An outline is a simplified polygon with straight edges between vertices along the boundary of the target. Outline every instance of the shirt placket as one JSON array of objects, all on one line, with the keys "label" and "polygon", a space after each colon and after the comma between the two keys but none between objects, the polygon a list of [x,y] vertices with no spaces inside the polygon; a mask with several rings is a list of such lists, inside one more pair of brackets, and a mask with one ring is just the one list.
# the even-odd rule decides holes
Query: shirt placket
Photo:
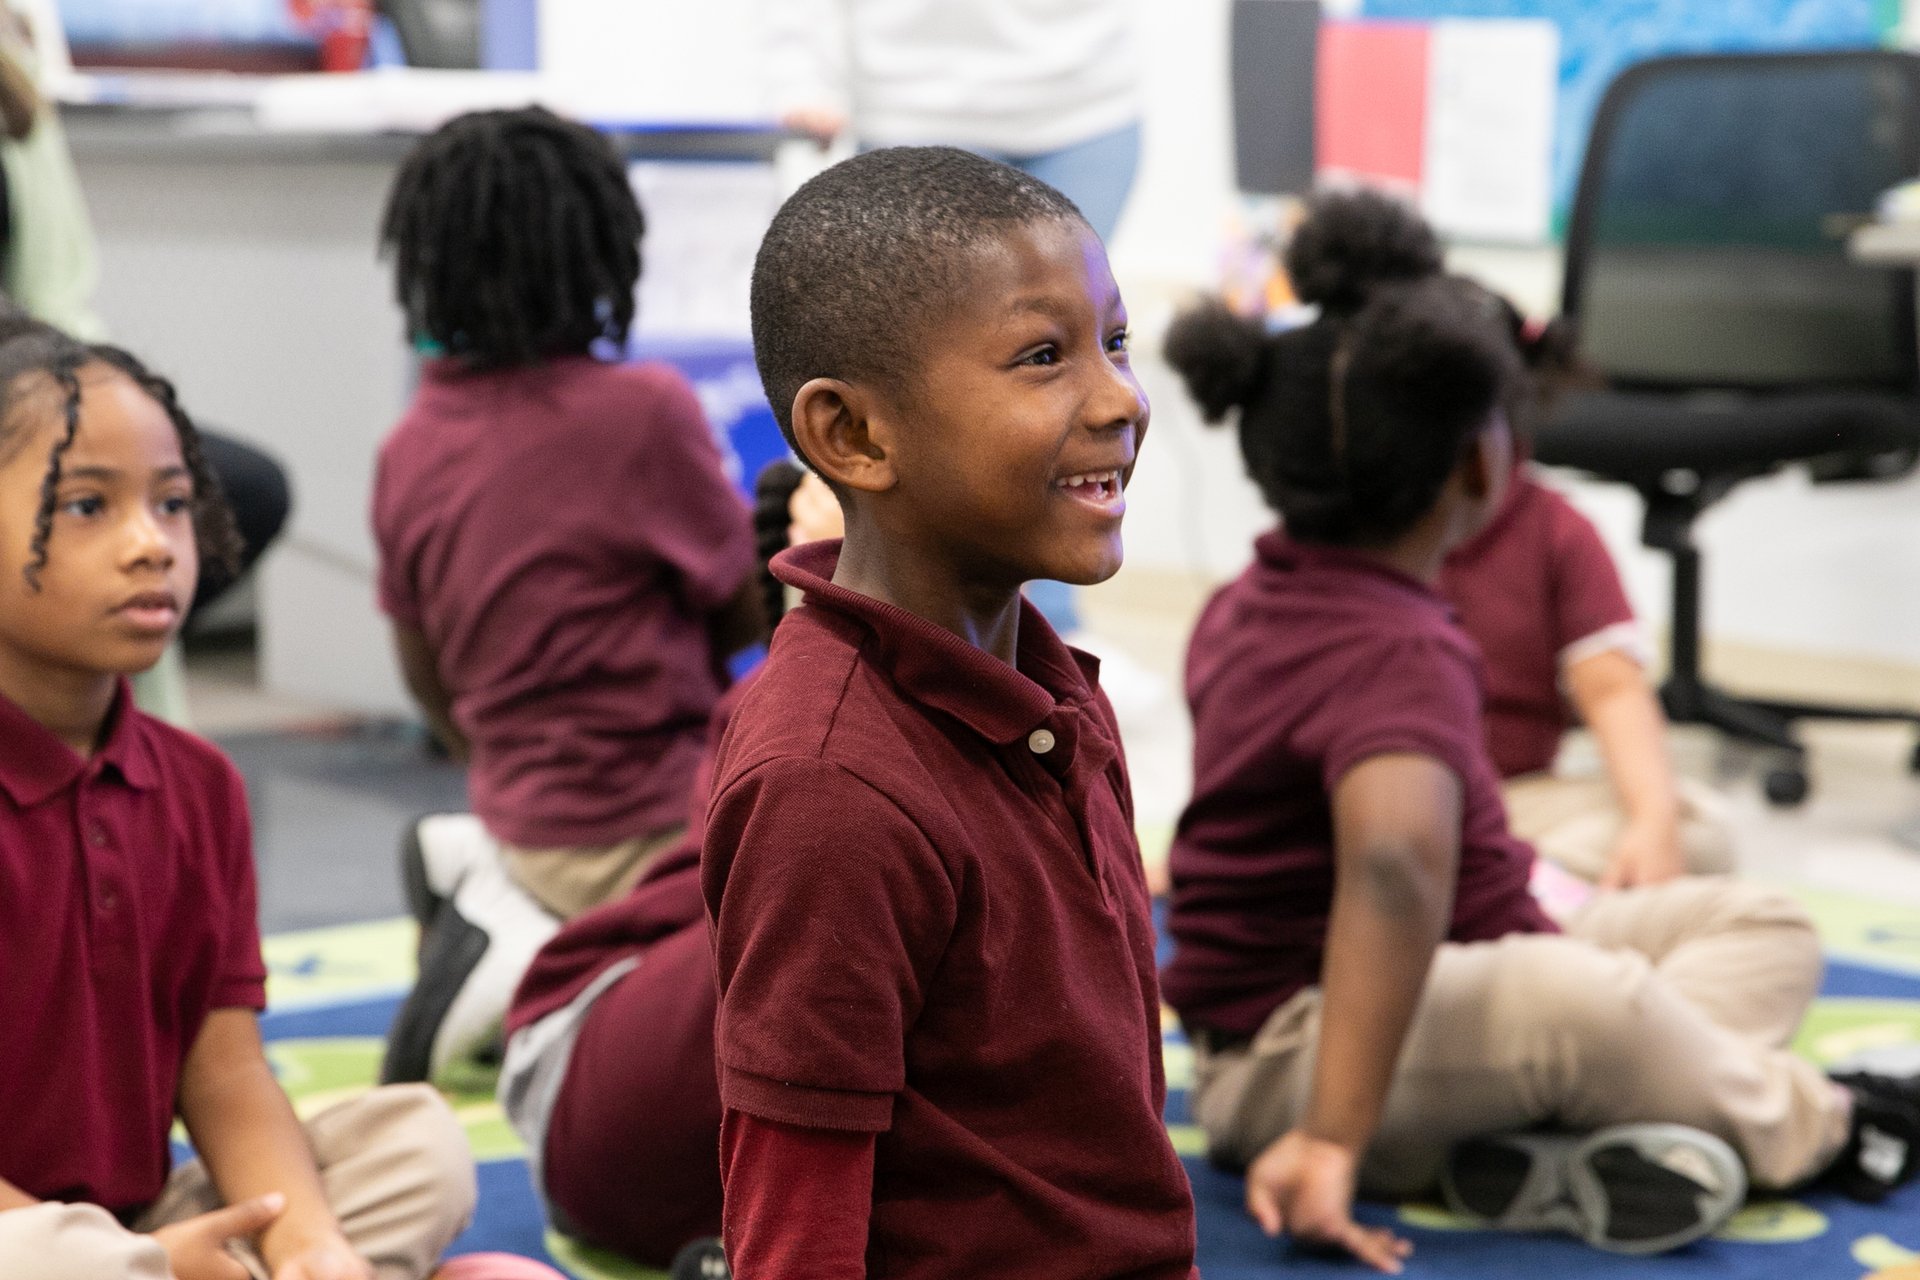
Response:
[{"label": "shirt placket", "polygon": [[104,973],[125,973],[124,963],[132,940],[132,904],[129,900],[122,832],[112,820],[107,780],[103,778],[99,762],[90,765],[77,784],[75,799],[75,826],[85,878],[93,967]]}]

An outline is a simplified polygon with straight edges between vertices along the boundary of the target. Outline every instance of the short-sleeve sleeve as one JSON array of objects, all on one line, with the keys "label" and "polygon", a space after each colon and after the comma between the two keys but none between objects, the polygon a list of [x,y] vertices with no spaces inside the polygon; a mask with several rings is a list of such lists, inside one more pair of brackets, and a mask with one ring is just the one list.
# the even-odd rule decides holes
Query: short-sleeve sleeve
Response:
[{"label": "short-sleeve sleeve", "polygon": [[704,847],[703,879],[712,928],[721,995],[715,1043],[723,1105],[764,1119],[808,1127],[879,1132],[891,1126],[894,1098],[906,1085],[905,1044],[954,929],[957,898],[945,866],[923,834],[893,802],[840,767],[816,760],[782,759],[759,765],[714,798]]},{"label": "short-sleeve sleeve", "polygon": [[377,466],[371,515],[377,550],[376,588],[379,607],[393,622],[417,630],[421,628],[422,608],[413,584],[409,561],[401,544],[391,470],[384,457]]},{"label": "short-sleeve sleeve", "polygon": [[1437,759],[1465,783],[1484,754],[1482,695],[1473,660],[1460,648],[1436,638],[1414,637],[1377,647],[1344,680],[1319,709],[1324,785],[1330,795],[1346,774],[1369,757],[1392,754],[1415,754]]},{"label": "short-sleeve sleeve", "polygon": [[676,373],[659,365],[645,368],[654,428],[648,433],[645,450],[634,460],[634,485],[644,517],[634,522],[641,554],[666,562],[682,584],[686,600],[697,610],[713,611],[730,601],[753,568],[755,555],[750,508],[726,474],[720,449],[693,389]]},{"label": "short-sleeve sleeve", "polygon": [[266,1007],[265,972],[259,929],[257,881],[248,806],[243,782],[238,772],[226,766],[224,791],[215,817],[220,845],[216,862],[224,882],[226,914],[219,972],[212,987],[210,1008],[245,1008],[260,1012]]},{"label": "short-sleeve sleeve", "polygon": [[1624,648],[1637,659],[1642,659],[1633,610],[1628,600],[1617,567],[1592,523],[1563,499],[1557,501],[1550,535],[1555,653],[1565,659],[1584,643],[1603,636],[1600,648]]}]

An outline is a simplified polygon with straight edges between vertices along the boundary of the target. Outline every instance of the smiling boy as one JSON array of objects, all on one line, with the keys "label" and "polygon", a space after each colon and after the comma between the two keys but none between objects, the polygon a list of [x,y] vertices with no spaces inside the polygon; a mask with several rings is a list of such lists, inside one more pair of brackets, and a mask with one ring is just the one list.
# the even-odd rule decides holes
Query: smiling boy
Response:
[{"label": "smiling boy", "polygon": [[727,1244],[736,1274],[754,1280],[812,1277],[1189,1277],[1194,1243],[1190,1188],[1165,1134],[1153,938],[1118,733],[1091,658],[1067,648],[1019,594],[1029,578],[1098,583],[1120,568],[1123,496],[1149,412],[1129,365],[1125,310],[1098,240],[1064,196],[1019,172],[950,148],[901,148],[859,155],[808,182],[780,210],[759,252],[753,283],[754,340],[762,375],[788,441],[841,498],[847,537],[787,552],[774,571],[806,597],[779,628],[763,676],[741,705],[721,751],[702,863],[722,993],[717,1035]]}]

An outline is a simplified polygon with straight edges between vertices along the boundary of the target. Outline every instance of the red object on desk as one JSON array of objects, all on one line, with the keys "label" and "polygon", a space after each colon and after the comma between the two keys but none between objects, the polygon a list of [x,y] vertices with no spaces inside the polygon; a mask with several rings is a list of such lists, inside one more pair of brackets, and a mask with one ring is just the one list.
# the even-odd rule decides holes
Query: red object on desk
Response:
[{"label": "red object on desk", "polygon": [[294,20],[314,33],[321,47],[321,70],[331,72],[360,70],[365,64],[372,26],[373,10],[371,0],[288,0],[288,6]]}]

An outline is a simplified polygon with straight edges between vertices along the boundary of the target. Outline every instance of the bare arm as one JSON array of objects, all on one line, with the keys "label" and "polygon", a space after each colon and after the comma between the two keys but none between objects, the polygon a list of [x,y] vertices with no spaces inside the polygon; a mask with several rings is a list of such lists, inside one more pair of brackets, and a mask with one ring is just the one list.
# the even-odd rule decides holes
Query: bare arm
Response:
[{"label": "bare arm", "polygon": [[4,1179],[0,1177],[0,1212],[18,1208],[30,1207],[42,1203],[37,1199]]},{"label": "bare arm", "polygon": [[1247,1207],[1270,1235],[1285,1230],[1306,1244],[1345,1249],[1382,1271],[1397,1272],[1412,1247],[1385,1230],[1366,1229],[1353,1221],[1351,1211],[1359,1162],[1378,1125],[1394,1069],[1436,949],[1446,933],[1457,868],[1461,814],[1460,786],[1452,771],[1429,757],[1399,754],[1367,759],[1342,778],[1334,793],[1335,887],[1322,980],[1322,1025],[1310,1103],[1300,1125],[1269,1146],[1248,1172]]},{"label": "bare arm", "polygon": [[276,1280],[371,1280],[371,1269],[348,1248],[325,1197],[305,1132],[266,1060],[256,1017],[250,1010],[228,1008],[210,1012],[186,1057],[179,1092],[179,1113],[222,1199],[233,1206],[278,1192],[286,1206],[260,1235],[260,1251]]},{"label": "bare arm", "polygon": [[1679,831],[1680,808],[1673,767],[1667,750],[1665,717],[1645,672],[1629,655],[1610,649],[1573,662],[1566,671],[1568,693],[1575,708],[1594,735],[1625,814],[1626,823],[1611,856],[1601,887],[1620,887],[1669,880],[1685,871]]},{"label": "bare arm", "polygon": [[453,721],[451,713],[451,696],[439,676],[436,656],[424,634],[412,627],[395,622],[393,629],[395,649],[405,683],[420,709],[430,731],[455,761],[465,764],[470,760],[470,745],[465,735]]}]

